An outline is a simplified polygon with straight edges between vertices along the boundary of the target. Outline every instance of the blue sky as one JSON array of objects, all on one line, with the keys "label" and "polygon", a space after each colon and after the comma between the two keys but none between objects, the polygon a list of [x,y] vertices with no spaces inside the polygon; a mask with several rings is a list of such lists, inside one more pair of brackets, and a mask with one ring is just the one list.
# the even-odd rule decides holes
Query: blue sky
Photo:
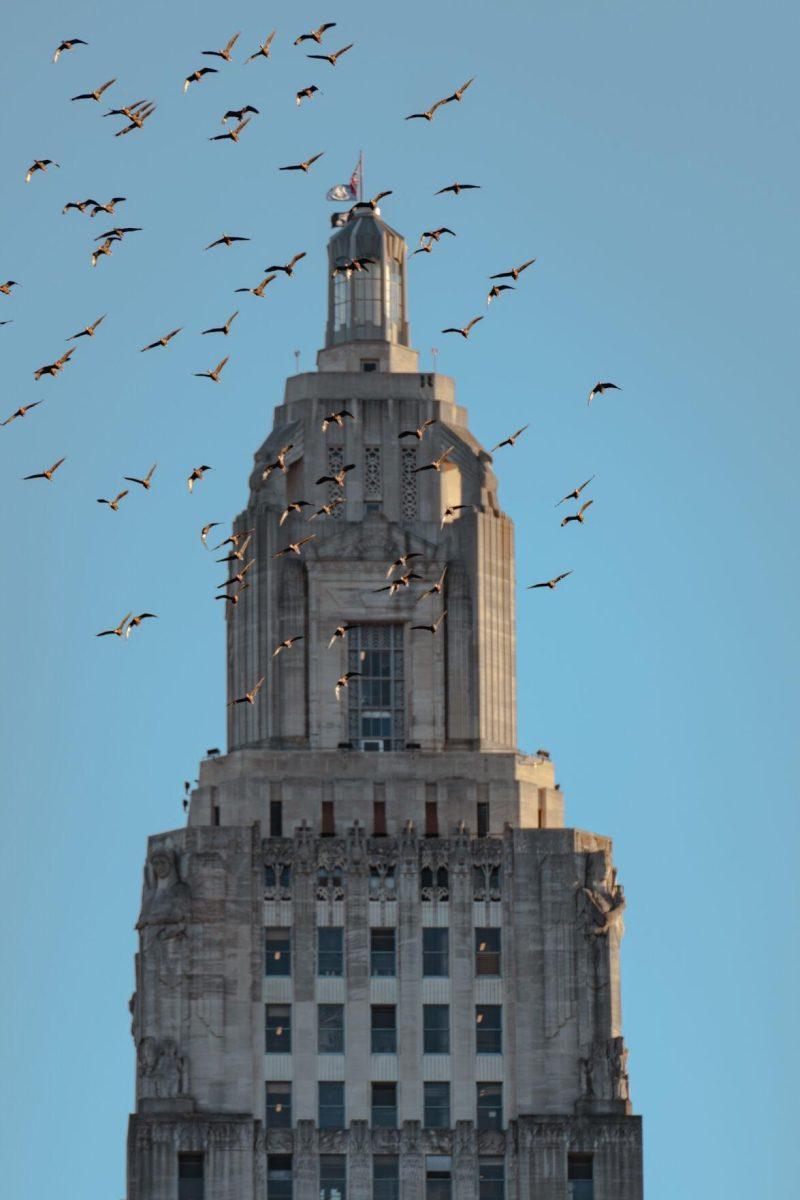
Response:
[{"label": "blue sky", "polygon": [[[124,1129],[134,1090],[127,1009],[145,837],[181,823],[180,793],[205,747],[224,744],[224,619],[211,598],[218,576],[196,537],[204,521],[228,521],[244,506],[249,468],[298,351],[307,370],[323,337],[329,185],[345,180],[363,147],[369,192],[394,188],[383,215],[412,241],[432,222],[453,225],[459,236],[410,264],[411,334],[427,366],[433,346],[485,445],[530,420],[525,440],[496,457],[502,505],[515,519],[520,584],[575,570],[557,593],[519,591],[520,746],[551,748],[566,796],[569,823],[611,834],[629,903],[622,993],[635,1107],[645,1114],[647,1200],[785,1194],[794,1177],[797,981],[797,545],[793,523],[797,436],[796,7],[779,1],[646,4],[623,0],[375,5],[239,4],[233,17],[207,2],[123,6],[47,1],[8,9],[4,32],[0,274],[23,285],[0,305],[4,411],[46,397],[28,417],[0,430],[0,504],[6,546],[0,651],[5,830],[0,859],[5,979],[0,1036],[5,1101],[0,1141],[8,1200],[68,1191],[87,1200],[124,1195]],[[159,108],[143,132],[115,140],[99,106],[68,101],[115,74],[112,103],[152,96]],[[465,343],[437,332],[483,311],[487,275],[535,255],[538,261]],[[331,45],[357,44],[335,70],[307,61],[292,39],[323,19],[338,21]],[[65,338],[106,311],[109,318],[58,379],[33,384],[32,370],[63,352]],[[584,527],[560,530],[552,503],[593,472],[595,504]],[[221,321],[241,307],[222,385],[192,378],[222,357],[198,331]],[[183,96],[182,78],[241,27],[235,62]],[[300,249],[309,257],[262,302],[231,294]],[[237,145],[208,143],[224,110],[250,102],[262,110]],[[159,460],[153,493],[130,495],[117,515],[94,502]],[[88,263],[92,237],[117,223],[143,226],[93,271]],[[132,609],[160,614],[126,644],[92,636]],[[67,199],[129,197],[111,221],[60,213]],[[473,89],[429,124],[401,119],[474,76]],[[241,64],[274,25],[278,31],[271,63]],[[186,328],[167,351],[140,356],[139,347],[179,324]],[[276,170],[322,149],[326,156],[306,179]],[[19,481],[64,454],[67,460],[53,485]],[[484,185],[466,198],[432,196],[455,177]],[[202,252],[223,231],[250,235],[250,245]],[[57,41],[76,34],[92,44],[50,63]],[[25,168],[39,155],[62,163],[25,186]],[[622,385],[586,409],[586,392],[599,377]],[[184,479],[199,461],[215,468],[191,498]],[[316,80],[325,93],[297,111],[292,93]]]}]

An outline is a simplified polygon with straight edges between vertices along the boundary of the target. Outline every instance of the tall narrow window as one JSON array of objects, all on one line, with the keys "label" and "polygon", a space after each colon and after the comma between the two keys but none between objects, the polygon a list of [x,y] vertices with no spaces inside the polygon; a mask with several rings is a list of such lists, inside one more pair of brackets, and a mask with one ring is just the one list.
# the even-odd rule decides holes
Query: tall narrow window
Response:
[{"label": "tall narrow window", "polygon": [[477,837],[485,837],[489,834],[490,818],[489,802],[477,802]]},{"label": "tall narrow window", "polygon": [[425,836],[429,838],[439,837],[438,809],[436,800],[434,800],[425,802]]},{"label": "tall narrow window", "polygon": [[293,1200],[293,1188],[292,1155],[277,1155],[269,1154],[267,1161],[267,1200]]},{"label": "tall narrow window", "polygon": [[317,975],[325,977],[342,976],[344,972],[343,929],[339,927],[317,927]]},{"label": "tall narrow window", "polygon": [[396,932],[394,928],[371,928],[370,933],[370,960],[371,976],[376,977],[391,977],[396,975]]},{"label": "tall narrow window", "polygon": [[283,837],[283,808],[282,801],[273,799],[270,803],[270,837]]},{"label": "tall narrow window", "polygon": [[375,1155],[373,1159],[373,1189],[372,1194],[373,1200],[400,1200],[399,1169],[399,1158],[395,1155]]},{"label": "tall narrow window", "polygon": [[382,1127],[397,1128],[397,1083],[373,1082],[371,1086],[372,1091],[371,1102],[371,1124],[375,1127]]},{"label": "tall narrow window", "polygon": [[266,1128],[291,1128],[292,1123],[291,1100],[291,1083],[287,1081],[274,1081],[266,1083]]},{"label": "tall narrow window", "polygon": [[477,1084],[477,1129],[482,1130],[499,1130],[503,1128],[502,1083],[498,1082],[494,1083],[482,1082]]},{"label": "tall narrow window", "polygon": [[452,1200],[452,1161],[450,1156],[442,1155],[428,1155],[426,1159],[426,1200]]},{"label": "tall narrow window", "polygon": [[476,1052],[480,1054],[502,1054],[502,1005],[478,1005],[476,1009]]},{"label": "tall narrow window", "polygon": [[499,1158],[480,1157],[479,1162],[479,1195],[478,1200],[505,1200],[505,1183],[504,1160]]},{"label": "tall narrow window", "polygon": [[318,1086],[319,1097],[318,1114],[318,1125],[320,1129],[345,1129],[345,1111],[344,1082],[319,1081]]},{"label": "tall narrow window", "polygon": [[449,1004],[425,1004],[423,1008],[423,1054],[450,1054],[450,1027]]},{"label": "tall narrow window", "polygon": [[344,1155],[321,1155],[319,1170],[320,1189],[319,1194],[321,1200],[346,1200],[346,1159]]},{"label": "tall narrow window", "polygon": [[476,928],[475,933],[475,975],[499,976],[501,972],[501,929],[496,927]]},{"label": "tall narrow window", "polygon": [[291,1053],[291,1005],[268,1004],[266,1008],[265,1047],[266,1053]]},{"label": "tall narrow window", "polygon": [[401,513],[403,520],[408,521],[416,519],[417,515],[418,477],[415,471],[417,463],[417,452],[416,447],[404,447],[401,451]]},{"label": "tall narrow window", "polygon": [[291,976],[291,930],[287,927],[271,927],[265,929],[265,975],[270,976]]},{"label": "tall narrow window", "polygon": [[178,1200],[204,1200],[204,1157],[202,1153],[179,1153],[178,1158]]},{"label": "tall narrow window", "polygon": [[371,1053],[376,1054],[397,1054],[397,1032],[396,1009],[395,1005],[372,1005],[371,1010]]},{"label": "tall narrow window", "polygon": [[321,802],[321,836],[326,837],[333,837],[335,833],[334,801],[325,800]]},{"label": "tall narrow window", "polygon": [[348,636],[348,670],[361,673],[347,690],[348,702],[349,739],[356,748],[365,751],[401,750],[405,748],[405,692],[403,650],[403,626],[393,625],[363,625],[351,630]]},{"label": "tall narrow window", "polygon": [[424,1085],[424,1129],[444,1129],[449,1128],[451,1123],[450,1112],[450,1082],[426,1081]]},{"label": "tall narrow window", "polygon": [[449,973],[449,929],[445,927],[424,927],[423,932],[423,977],[447,977]]},{"label": "tall narrow window", "polygon": [[568,1155],[569,1200],[594,1200],[593,1171],[593,1162],[591,1154],[580,1154],[576,1153]]},{"label": "tall narrow window", "polygon": [[344,1007],[340,1004],[318,1004],[318,1053],[327,1054],[343,1054],[345,1047]]},{"label": "tall narrow window", "polygon": [[365,501],[381,501],[382,494],[381,446],[365,446],[364,451],[364,468],[363,493]]},{"label": "tall narrow window", "polygon": [[373,802],[373,833],[375,837],[387,837],[386,802],[382,800],[377,800]]},{"label": "tall narrow window", "polygon": [[[344,447],[340,445],[328,445],[328,469],[327,474],[334,476],[340,473],[345,464],[344,457]],[[335,501],[342,501],[344,497],[343,488],[342,490],[335,481],[327,484],[327,502]],[[346,508],[345,503],[337,503],[330,514],[331,519],[342,519]]]}]

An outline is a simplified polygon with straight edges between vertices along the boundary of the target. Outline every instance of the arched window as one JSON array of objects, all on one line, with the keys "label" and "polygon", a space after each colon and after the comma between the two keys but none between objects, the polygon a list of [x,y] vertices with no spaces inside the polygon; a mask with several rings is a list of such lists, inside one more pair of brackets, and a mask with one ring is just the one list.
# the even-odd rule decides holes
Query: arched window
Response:
[{"label": "arched window", "polygon": [[449,877],[447,867],[443,866],[436,867],[426,866],[420,871],[420,892],[422,900],[433,901],[447,901],[449,897]]}]

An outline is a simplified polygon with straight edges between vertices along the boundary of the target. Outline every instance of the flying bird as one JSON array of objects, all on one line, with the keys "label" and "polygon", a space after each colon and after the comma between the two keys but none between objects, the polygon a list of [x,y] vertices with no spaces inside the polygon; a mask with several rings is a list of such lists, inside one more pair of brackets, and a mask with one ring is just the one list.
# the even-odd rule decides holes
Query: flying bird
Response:
[{"label": "flying bird", "polygon": [[221,120],[224,125],[229,119],[234,119],[238,122],[242,121],[246,114],[251,113],[256,115],[260,115],[260,109],[248,104],[237,110],[229,109],[223,116]]},{"label": "flying bird", "polygon": [[254,531],[254,527],[249,528],[251,529],[236,532],[231,535],[222,542],[213,548],[215,551],[229,544],[235,546],[239,546],[240,542],[245,538],[245,544],[249,543],[250,537]]},{"label": "flying bird", "polygon": [[316,44],[320,44],[323,36],[326,31],[336,26],[337,22],[325,22],[316,29],[298,36],[292,44],[296,46],[307,40],[313,40]]},{"label": "flying bird", "polygon": [[230,39],[224,48],[220,50],[202,51],[203,56],[212,56],[219,57],[227,62],[231,62],[231,52],[235,44],[240,36],[240,32],[236,32]]},{"label": "flying bird", "polygon": [[571,570],[559,575],[547,581],[528,586],[527,590],[543,588],[547,588],[551,590],[555,589],[558,583],[573,573]]},{"label": "flying bird", "polygon": [[443,514],[440,528],[443,528],[445,524],[450,522],[454,517],[457,511],[468,509],[472,509],[474,505],[468,504],[450,505],[446,507]]},{"label": "flying bird", "polygon": [[279,470],[286,475],[287,469],[285,460],[288,453],[293,447],[293,442],[283,446],[272,462],[266,465],[262,473],[262,481],[266,481],[274,470]]},{"label": "flying bird", "polygon": [[607,390],[622,390],[619,386],[611,382],[597,382],[590,392],[587,403],[590,404],[593,398],[598,395],[602,395]]},{"label": "flying bird", "polygon": [[489,276],[490,279],[494,279],[511,278],[516,282],[523,271],[524,271],[531,265],[536,262],[535,258],[526,261],[519,266],[506,271],[494,274]]},{"label": "flying bird", "polygon": [[243,242],[252,240],[248,237],[223,234],[203,249],[208,250],[217,246],[222,245],[229,247],[235,242]]},{"label": "flying bird", "polygon": [[142,129],[146,120],[153,114],[156,109],[156,104],[149,101],[145,101],[135,110],[130,113],[130,123],[119,130],[115,133],[115,137],[120,137],[138,129]]},{"label": "flying bird", "polygon": [[392,597],[402,588],[409,588],[412,580],[421,580],[423,577],[411,571],[407,571],[404,575],[400,576],[387,585],[381,587],[373,590],[373,594],[376,594],[388,591]]},{"label": "flying bird", "polygon": [[377,263],[376,259],[366,256],[361,256],[354,259],[347,259],[336,264],[331,271],[332,278],[343,274],[348,280],[352,274],[367,270],[368,266]]},{"label": "flying bird", "polygon": [[451,453],[455,449],[455,445],[450,445],[441,455],[430,463],[414,468],[412,473],[419,473],[428,470],[439,472]]},{"label": "flying bird", "polygon": [[420,243],[422,243],[425,238],[437,243],[444,234],[448,234],[452,236],[457,236],[453,230],[448,227],[438,227],[437,229],[429,231],[423,231],[420,237]]},{"label": "flying bird", "polygon": [[229,334],[232,323],[238,314],[239,310],[236,310],[226,321],[222,327],[212,327],[202,331],[202,335],[213,334],[218,333],[226,336]]},{"label": "flying bird", "polygon": [[116,76],[101,85],[92,91],[71,97],[71,101],[88,100],[99,102],[101,97],[106,90],[116,82]]},{"label": "flying bird", "polygon": [[271,54],[271,48],[273,40],[275,36],[276,30],[273,30],[269,35],[264,42],[260,44],[257,50],[246,59],[246,64],[260,57],[269,59]]},{"label": "flying bird", "polygon": [[236,126],[228,130],[224,133],[209,137],[208,140],[216,141],[223,140],[231,140],[236,143],[238,143],[240,135],[249,123],[251,118],[246,118],[239,122]]},{"label": "flying bird", "polygon": [[347,409],[341,409],[330,413],[324,418],[321,426],[322,432],[326,432],[329,427],[334,423],[339,427],[343,427],[346,418],[356,420],[353,414]]},{"label": "flying bird", "polygon": [[24,417],[28,411],[40,405],[44,401],[36,401],[20,407],[16,410],[7,418],[0,423],[0,427],[6,426],[16,419]]},{"label": "flying bird", "polygon": [[280,167],[279,171],[302,171],[307,174],[311,166],[323,156],[325,152],[320,152],[301,163]]},{"label": "flying bird", "polygon": [[230,702],[228,706],[233,706],[244,703],[253,704],[265,681],[266,677],[262,675],[253,688],[242,696],[237,698]]},{"label": "flying bird", "polygon": [[433,623],[429,625],[412,625],[411,630],[429,631],[434,637],[438,631],[439,627],[447,615],[447,609],[445,609]]},{"label": "flying bird", "polygon": [[456,182],[443,188],[434,193],[435,195],[439,195],[451,192],[455,195],[459,195],[461,191],[478,189],[482,186],[466,183]]},{"label": "flying bird", "polygon": [[511,285],[506,285],[503,284],[499,285],[493,285],[490,290],[487,296],[487,306],[491,304],[492,301],[500,296],[505,290],[517,290]]},{"label": "flying bird", "polygon": [[446,102],[443,100],[439,100],[427,110],[411,114],[405,117],[404,120],[417,119],[423,119],[429,122],[432,121],[436,111]]},{"label": "flying bird", "polygon": [[28,169],[25,179],[26,183],[30,182],[33,175],[39,171],[45,172],[50,165],[58,168],[60,164],[50,159],[40,159],[34,161]]},{"label": "flying bird", "polygon": [[225,594],[216,595],[213,599],[225,601],[235,606],[239,601],[241,595],[250,585],[246,582],[242,584],[237,592],[232,594],[225,593]]},{"label": "flying bird", "polygon": [[412,256],[422,253],[432,253],[434,242],[429,240],[426,244],[421,245],[412,252]]},{"label": "flying bird", "polygon": [[340,488],[344,488],[346,480],[346,474],[355,468],[355,464],[346,464],[340,471],[333,474],[324,475],[316,481],[316,485],[328,482],[337,484]]},{"label": "flying bird", "polygon": [[393,194],[393,190],[389,189],[380,192],[367,201],[358,202],[360,206],[369,206],[372,210],[376,209],[381,199]]},{"label": "flying bird", "polygon": [[113,108],[106,111],[103,115],[104,118],[111,116],[124,116],[128,121],[132,120],[134,115],[153,103],[145,99],[141,99],[118,108]]},{"label": "flying bird", "polygon": [[306,56],[310,59],[322,60],[328,62],[331,66],[335,67],[339,58],[351,49],[352,49],[354,44],[350,43],[339,50],[330,54],[309,54]]},{"label": "flying bird", "polygon": [[581,507],[577,513],[567,515],[561,522],[561,528],[571,522],[576,522],[583,524],[585,519],[584,515],[587,509],[594,503],[593,499],[588,499]]},{"label": "flying bird", "polygon": [[18,282],[13,280],[8,280],[1,284],[0,285],[0,293],[10,296],[12,287],[20,286]]},{"label": "flying bird", "polygon": [[316,537],[316,534],[311,534],[295,542],[290,543],[285,547],[273,554],[273,558],[281,557],[291,553],[301,555],[301,547],[308,542]]},{"label": "flying bird", "polygon": [[335,497],[329,502],[323,505],[308,517],[309,521],[326,516],[331,516],[335,509],[344,501],[339,497]]},{"label": "flying bird", "polygon": [[490,453],[493,453],[504,446],[514,446],[517,440],[525,430],[529,427],[529,423],[528,423],[516,431],[511,435],[503,440],[491,449]]},{"label": "flying bird", "polygon": [[235,583],[243,584],[248,570],[254,565],[256,559],[254,558],[243,565],[239,571],[221,584],[217,585],[218,589],[224,589]]},{"label": "flying bird", "polygon": [[336,701],[340,700],[342,691],[348,687],[350,679],[357,677],[361,677],[362,673],[357,671],[349,671],[338,678],[335,688]]},{"label": "flying bird", "polygon": [[283,510],[279,519],[279,526],[283,525],[287,519],[291,512],[295,512],[299,514],[302,508],[311,506],[310,502],[301,499],[295,501],[289,502],[284,510]]},{"label": "flying bird", "polygon": [[322,94],[317,85],[310,85],[298,91],[295,95],[296,105],[299,107],[304,99],[309,99],[313,97],[315,93],[319,92]]},{"label": "flying bird", "polygon": [[154,463],[151,467],[148,472],[143,478],[135,477],[124,477],[125,481],[129,482],[133,482],[142,486],[145,491],[150,490],[152,479],[157,467],[157,463]]},{"label": "flying bird", "polygon": [[221,373],[229,359],[230,356],[225,356],[213,369],[198,373],[194,373],[195,377],[202,377],[207,378],[216,383],[220,383],[220,377]]},{"label": "flying bird", "polygon": [[183,327],[179,327],[142,348],[140,352],[148,351],[160,347],[165,348],[172,339],[180,332],[181,332]]},{"label": "flying bird", "polygon": [[347,633],[351,630],[358,627],[357,625],[350,623],[343,623],[336,628],[328,643],[328,649],[332,648],[332,647],[337,640],[341,641],[345,638]]},{"label": "flying bird", "polygon": [[220,559],[214,561],[219,562],[226,562],[243,561],[252,538],[252,532],[242,540],[240,546],[238,543],[231,553]]},{"label": "flying bird", "polygon": [[153,614],[148,612],[144,612],[131,618],[125,632],[126,640],[130,637],[131,632],[134,628],[138,628],[144,619],[157,619],[157,614]]},{"label": "flying bird", "polygon": [[183,88],[185,94],[191,84],[201,81],[203,77],[210,73],[219,73],[217,68],[202,67],[186,77]]},{"label": "flying bird", "polygon": [[279,643],[274,650],[272,656],[274,658],[284,650],[291,649],[295,642],[300,640],[304,640],[304,635],[295,635],[288,637]]},{"label": "flying bird", "polygon": [[88,45],[88,43],[82,39],[78,38],[63,39],[56,49],[52,59],[53,63],[57,62],[62,53],[73,49],[79,45]]},{"label": "flying bird", "polygon": [[427,589],[420,594],[417,599],[417,604],[430,595],[441,595],[444,585],[444,581],[447,571],[447,566],[445,566],[438,580]]},{"label": "flying bird", "polygon": [[440,331],[443,333],[454,333],[459,334],[465,339],[467,339],[473,327],[479,322],[484,319],[483,316],[477,316],[470,321],[465,327],[461,328],[453,327],[449,327]]},{"label": "flying bird", "polygon": [[207,537],[211,529],[220,525],[220,522],[210,522],[202,527],[200,537],[204,546],[208,549]]},{"label": "flying bird", "polygon": [[116,205],[126,201],[126,197],[118,196],[111,198],[108,203],[104,204],[92,200],[85,202],[94,205],[90,217],[95,217],[101,212],[105,213],[108,215],[113,215]]},{"label": "flying bird", "polygon": [[263,298],[267,286],[277,277],[274,273],[265,277],[256,287],[252,288],[243,287],[235,289],[235,293],[249,293],[259,298]]},{"label": "flying bird", "polygon": [[387,580],[396,568],[408,565],[413,558],[424,557],[420,552],[409,552],[402,555],[391,563],[386,572]]},{"label": "flying bird", "polygon": [[103,321],[107,314],[104,314],[96,319],[93,324],[87,325],[84,329],[69,337],[67,340],[74,340],[85,336],[92,337],[94,336],[96,330]]},{"label": "flying bird", "polygon": [[188,489],[190,493],[193,491],[195,483],[203,478],[205,473],[213,468],[208,465],[203,465],[193,469],[187,481]]},{"label": "flying bird", "polygon": [[473,82],[475,77],[471,77],[468,81],[459,88],[452,94],[444,99],[441,103],[445,104],[453,102],[461,102],[463,95]]},{"label": "flying bird", "polygon": [[113,636],[122,637],[127,622],[131,616],[130,612],[126,614],[115,628],[102,631],[95,635],[98,637]]},{"label": "flying bird", "polygon": [[122,240],[118,238],[113,239],[109,238],[100,246],[94,249],[91,256],[91,266],[95,268],[100,258],[104,256],[110,256],[112,253],[112,241]]},{"label": "flying bird", "polygon": [[306,256],[307,252],[300,252],[293,257],[288,264],[275,264],[265,267],[264,270],[268,272],[284,272],[289,278],[293,275],[296,264]]},{"label": "flying bird", "polygon": [[51,481],[55,473],[65,460],[65,456],[58,460],[50,467],[44,471],[32,474],[22,478],[25,480],[29,480],[42,478]]},{"label": "flying bird", "polygon": [[107,505],[112,511],[117,512],[119,508],[119,504],[122,499],[129,494],[128,490],[126,489],[121,491],[112,499],[98,499],[96,503]]},{"label": "flying bird", "polygon": [[71,210],[75,210],[81,213],[84,213],[87,207],[98,204],[97,202],[91,198],[87,198],[86,200],[77,202],[67,202],[62,209],[62,215]]},{"label": "flying bird", "polygon": [[133,232],[141,231],[141,227],[116,227],[106,231],[97,236],[94,240],[99,241],[106,239],[111,239],[117,241],[122,241],[125,236]]},{"label": "flying bird", "polygon": [[595,477],[595,475],[593,475],[557,502],[555,506],[556,507],[568,500],[577,500],[580,496],[582,492]]},{"label": "flying bird", "polygon": [[408,437],[413,437],[421,441],[427,429],[436,422],[436,418],[427,418],[418,428],[411,430],[405,430],[398,434],[398,439],[402,439]]},{"label": "flying bird", "polygon": [[62,371],[76,348],[72,347],[53,363],[41,367],[34,372],[34,379],[38,381],[42,376],[47,375],[53,377]]}]

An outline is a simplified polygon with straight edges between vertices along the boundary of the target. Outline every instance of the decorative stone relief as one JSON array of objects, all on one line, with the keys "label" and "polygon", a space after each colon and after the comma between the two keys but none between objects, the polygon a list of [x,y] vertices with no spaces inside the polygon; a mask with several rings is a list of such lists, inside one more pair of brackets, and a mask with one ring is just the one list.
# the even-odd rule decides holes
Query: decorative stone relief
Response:
[{"label": "decorative stone relief", "polygon": [[139,1042],[137,1048],[137,1062],[138,1094],[140,1098],[174,1098],[187,1095],[188,1079],[187,1061],[179,1052],[176,1040],[170,1037],[158,1039],[151,1037],[144,1037]]}]

